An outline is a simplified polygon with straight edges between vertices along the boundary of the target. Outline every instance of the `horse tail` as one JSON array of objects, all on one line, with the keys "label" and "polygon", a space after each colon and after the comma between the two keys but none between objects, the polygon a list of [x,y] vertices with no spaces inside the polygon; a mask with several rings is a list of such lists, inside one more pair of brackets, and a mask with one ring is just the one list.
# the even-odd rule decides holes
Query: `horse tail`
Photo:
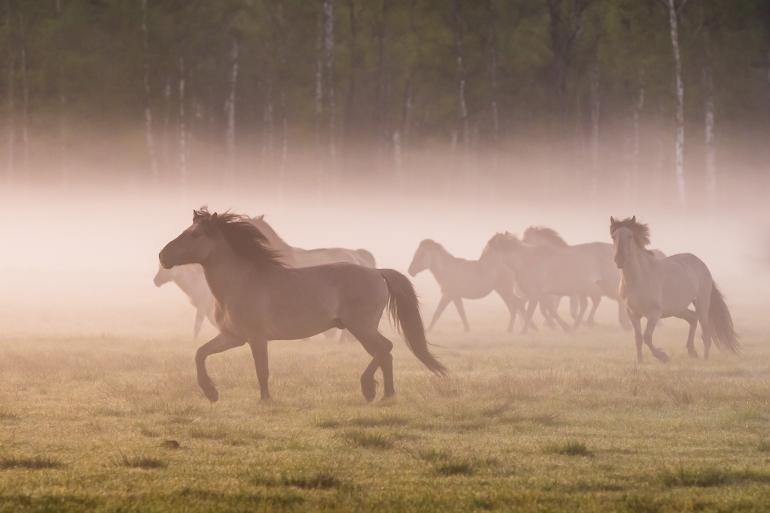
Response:
[{"label": "horse tail", "polygon": [[372,268],[376,268],[376,262],[375,258],[372,253],[365,249],[358,249],[354,252],[361,258],[361,265]]},{"label": "horse tail", "polygon": [[708,315],[712,330],[715,343],[720,349],[724,348],[734,353],[739,352],[739,343],[737,335],[734,329],[733,320],[723,296],[717,287],[713,282],[712,287],[710,306]]},{"label": "horse tail", "polygon": [[431,371],[442,376],[447,374],[447,370],[429,351],[424,328],[419,309],[419,302],[412,284],[408,278],[397,271],[390,269],[378,269],[386,283],[389,295],[388,306],[390,318],[400,332],[403,331],[407,346],[420,361]]}]

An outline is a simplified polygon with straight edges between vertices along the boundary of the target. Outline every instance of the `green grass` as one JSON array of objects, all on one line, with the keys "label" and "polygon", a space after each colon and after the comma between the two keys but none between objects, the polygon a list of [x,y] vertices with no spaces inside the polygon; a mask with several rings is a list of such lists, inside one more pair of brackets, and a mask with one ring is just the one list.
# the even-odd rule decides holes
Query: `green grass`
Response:
[{"label": "green grass", "polygon": [[475,323],[469,335],[439,330],[429,338],[452,375],[444,380],[429,375],[393,333],[396,400],[366,404],[361,396],[358,377],[370,359],[358,344],[324,340],[273,343],[270,348],[272,402],[261,402],[248,346],[210,357],[209,371],[220,392],[220,402],[210,405],[196,386],[194,359],[195,347],[188,339],[65,338],[0,341],[0,513],[138,511],[156,513],[227,511],[450,513],[490,511],[620,513],[761,513],[770,502],[770,439],[767,389],[770,383],[770,343],[747,330],[741,358],[713,352],[710,362],[689,359],[684,346],[685,328],[672,319],[656,330],[656,342],[673,357],[665,366],[649,357],[637,366],[631,336],[606,325],[568,335],[546,329],[527,337],[503,334],[499,327]]},{"label": "green grass", "polygon": [[549,447],[549,451],[557,454],[569,456],[593,456],[592,452],[583,442],[572,440],[563,443]]}]

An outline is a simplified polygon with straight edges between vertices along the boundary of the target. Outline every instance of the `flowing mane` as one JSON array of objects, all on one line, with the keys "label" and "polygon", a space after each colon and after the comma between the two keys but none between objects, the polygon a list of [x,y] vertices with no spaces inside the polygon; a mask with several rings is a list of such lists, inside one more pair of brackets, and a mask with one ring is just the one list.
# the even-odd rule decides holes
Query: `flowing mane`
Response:
[{"label": "flowing mane", "polygon": [[279,254],[268,246],[269,242],[263,233],[253,224],[248,216],[225,212],[221,214],[208,212],[208,208],[204,207],[195,211],[195,223],[203,223],[204,229],[219,231],[235,253],[244,258],[258,264],[284,267]]},{"label": "flowing mane", "polygon": [[567,247],[568,243],[554,229],[542,226],[530,226],[525,231],[523,235],[523,242],[532,243],[537,243],[538,239],[559,247]]},{"label": "flowing mane", "polygon": [[258,229],[265,237],[270,245],[271,245],[275,248],[283,250],[290,249],[292,248],[286,241],[282,239],[274,229],[265,219],[264,214],[251,219],[251,223],[255,225]]},{"label": "flowing mane", "polygon": [[487,246],[489,249],[502,250],[515,249],[521,247],[524,243],[516,236],[508,232],[497,233],[488,241]]},{"label": "flowing mane", "polygon": [[425,239],[420,242],[419,247],[424,248],[428,250],[436,250],[446,254],[450,254],[448,250],[444,246],[437,242],[431,239]]},{"label": "flowing mane", "polygon": [[611,219],[610,233],[611,235],[617,230],[624,227],[629,229],[633,234],[634,240],[640,248],[646,248],[650,243],[650,232],[648,224],[639,223],[634,216],[632,217],[620,220]]}]

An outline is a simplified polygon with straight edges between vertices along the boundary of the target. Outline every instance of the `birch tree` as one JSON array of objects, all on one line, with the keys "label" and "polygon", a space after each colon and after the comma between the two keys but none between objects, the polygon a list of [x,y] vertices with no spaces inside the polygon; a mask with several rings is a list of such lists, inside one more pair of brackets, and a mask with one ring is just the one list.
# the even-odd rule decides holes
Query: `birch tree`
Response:
[{"label": "birch tree", "polygon": [[686,208],[687,198],[687,188],[684,164],[685,128],[684,111],[685,92],[682,71],[682,64],[679,35],[679,15],[686,4],[687,0],[665,0],[668,11],[670,35],[674,64],[674,74],[676,105],[675,168],[675,175],[676,187],[680,208]]},{"label": "birch tree", "polygon": [[16,103],[15,90],[16,80],[16,76],[15,26],[13,22],[14,14],[13,5],[10,0],[6,0],[6,20],[7,42],[7,67],[6,71],[7,75],[6,96],[7,139],[6,143],[7,149],[6,174],[6,178],[8,182],[12,182],[16,177],[16,125],[15,121]]},{"label": "birch tree", "polygon": [[466,93],[466,83],[467,79],[464,58],[464,50],[465,22],[462,16],[461,7],[461,0],[454,0],[452,7],[452,18],[455,59],[456,64],[455,77],[456,75],[457,113],[457,119],[456,136],[462,144],[466,150],[469,143],[469,128],[468,111]]},{"label": "birch tree", "polygon": [[186,106],[185,107],[186,97],[186,70],[184,57],[179,57],[178,62],[178,139],[178,163],[179,177],[180,181],[183,186],[187,184],[188,180],[187,151],[187,142],[188,138],[187,131]]},{"label": "birch tree", "polygon": [[235,35],[231,35],[230,40],[230,67],[228,79],[228,95],[225,108],[227,120],[226,133],[226,145],[228,158],[229,162],[228,167],[228,179],[233,178],[235,166],[236,140],[236,109],[237,89],[239,70],[240,43],[239,38]]},{"label": "birch tree", "polygon": [[149,43],[148,14],[148,0],[142,0],[141,7],[142,14],[141,21],[141,28],[143,56],[143,81],[144,103],[145,141],[150,169],[150,171],[153,181],[157,182],[159,177],[153,121],[152,104],[152,98],[150,80]]}]

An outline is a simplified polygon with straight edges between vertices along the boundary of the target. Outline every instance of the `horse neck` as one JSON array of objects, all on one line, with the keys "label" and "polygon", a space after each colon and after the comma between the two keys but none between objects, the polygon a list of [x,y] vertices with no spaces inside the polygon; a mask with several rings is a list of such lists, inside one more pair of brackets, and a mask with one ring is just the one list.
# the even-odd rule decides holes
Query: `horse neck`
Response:
[{"label": "horse neck", "polygon": [[264,227],[260,229],[268,240],[270,244],[274,249],[282,251],[295,249],[279,236],[275,230],[267,222],[263,221]]},{"label": "horse neck", "polygon": [[259,268],[238,255],[226,244],[222,244],[209,257],[206,262],[202,264],[207,284],[218,303],[226,304],[230,295],[239,289],[250,274],[255,272]]},{"label": "horse neck", "polygon": [[633,248],[633,257],[630,261],[626,263],[620,271],[623,278],[624,283],[633,284],[645,282],[649,281],[650,276],[653,272],[654,262],[654,257],[645,250],[634,243]]},{"label": "horse neck", "polygon": [[436,247],[431,252],[430,259],[430,263],[428,267],[429,271],[438,279],[444,277],[447,272],[447,268],[451,262],[457,258],[450,254],[447,250],[442,247]]}]

